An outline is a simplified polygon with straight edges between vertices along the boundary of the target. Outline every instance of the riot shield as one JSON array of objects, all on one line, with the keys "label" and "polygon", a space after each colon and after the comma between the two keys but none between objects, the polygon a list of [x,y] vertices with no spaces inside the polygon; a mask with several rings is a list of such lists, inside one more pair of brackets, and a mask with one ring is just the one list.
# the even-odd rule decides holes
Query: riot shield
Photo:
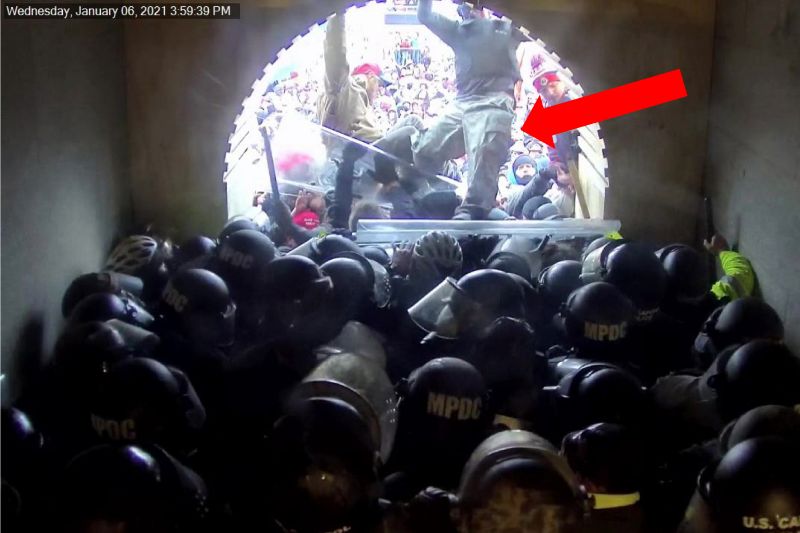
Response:
[{"label": "riot shield", "polygon": [[337,398],[346,402],[359,411],[370,426],[376,450],[380,450],[380,455],[384,462],[388,459],[394,443],[397,421],[397,399],[391,382],[383,368],[377,363],[361,355],[344,354],[330,356],[320,363],[295,389],[294,398],[329,397]]},{"label": "riot shield", "polygon": [[[300,190],[312,191],[323,194],[334,189],[337,170],[346,150],[364,153],[355,163],[353,181],[353,193],[356,198],[375,200],[379,187],[379,180],[398,179],[414,198],[421,198],[434,191],[455,191],[460,183],[445,177],[427,173],[414,166],[411,161],[405,160],[379,148],[374,144],[369,144],[304,119],[293,117],[289,126],[281,126],[270,138],[274,156],[277,181],[281,194],[295,197]],[[269,176],[266,163],[260,166],[266,180]]]}]

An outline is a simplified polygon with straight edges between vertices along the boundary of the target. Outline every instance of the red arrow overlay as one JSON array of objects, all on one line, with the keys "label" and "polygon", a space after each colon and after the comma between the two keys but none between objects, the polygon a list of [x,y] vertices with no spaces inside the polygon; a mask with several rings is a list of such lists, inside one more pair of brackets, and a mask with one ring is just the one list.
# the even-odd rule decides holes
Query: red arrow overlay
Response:
[{"label": "red arrow overlay", "polygon": [[540,96],[522,127],[522,131],[554,148],[554,135],[635,112],[686,97],[687,93],[680,70],[677,69],[666,73],[556,105],[545,109]]}]

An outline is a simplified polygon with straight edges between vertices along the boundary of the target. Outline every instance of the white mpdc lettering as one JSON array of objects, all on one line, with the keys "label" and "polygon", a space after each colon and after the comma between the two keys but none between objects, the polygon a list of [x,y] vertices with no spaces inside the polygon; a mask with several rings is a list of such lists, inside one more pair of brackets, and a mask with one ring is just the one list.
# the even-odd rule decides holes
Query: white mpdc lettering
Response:
[{"label": "white mpdc lettering", "polygon": [[626,333],[627,323],[615,324],[611,325],[607,324],[601,324],[585,322],[584,336],[589,339],[596,341],[615,341],[626,337]]},{"label": "white mpdc lettering", "polygon": [[125,419],[120,421],[104,419],[95,415],[91,415],[91,419],[92,425],[99,437],[108,438],[112,440],[132,440],[136,438],[135,421],[132,419]]},{"label": "white mpdc lettering", "polygon": [[231,248],[227,245],[223,245],[220,255],[220,259],[225,262],[242,269],[250,269],[254,263],[254,259],[252,256],[244,254]]},{"label": "white mpdc lettering", "polygon": [[175,290],[171,284],[168,284],[164,290],[162,297],[165,302],[177,312],[181,313],[185,310],[188,300],[186,296]]},{"label": "white mpdc lettering", "polygon": [[464,398],[434,393],[429,393],[427,405],[427,413],[444,418],[462,420],[475,420],[480,418],[482,405],[482,400],[480,397],[476,398]]}]

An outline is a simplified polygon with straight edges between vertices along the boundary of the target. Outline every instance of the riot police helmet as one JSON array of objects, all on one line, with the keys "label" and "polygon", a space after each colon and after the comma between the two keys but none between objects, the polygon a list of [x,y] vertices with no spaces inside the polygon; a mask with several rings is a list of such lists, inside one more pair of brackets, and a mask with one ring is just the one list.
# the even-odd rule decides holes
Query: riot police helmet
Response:
[{"label": "riot police helmet", "polygon": [[258,225],[251,219],[242,215],[241,215],[230,218],[226,223],[217,238],[218,242],[223,243],[227,237],[236,232],[243,230],[249,230],[258,231],[259,229]]},{"label": "riot police helmet", "polygon": [[58,520],[71,531],[94,531],[111,523],[122,525],[125,531],[136,533],[154,532],[165,533],[169,531],[185,532],[202,530],[209,516],[208,492],[205,484],[201,478],[162,449],[152,445],[104,444],[82,452],[69,463],[59,482],[59,490],[62,495],[59,502]]},{"label": "riot police helmet", "polygon": [[78,324],[95,321],[103,321],[115,319],[144,328],[151,327],[155,319],[139,302],[135,301],[132,297],[105,292],[99,292],[87,296],[75,306],[69,316],[68,324]]},{"label": "riot police helmet", "polygon": [[554,264],[542,271],[539,277],[539,290],[544,305],[551,309],[557,310],[562,304],[566,302],[570,294],[582,286],[580,278],[582,266],[579,261],[571,260],[564,260]]},{"label": "riot police helmet", "polygon": [[721,434],[719,440],[720,450],[723,454],[739,443],[752,438],[774,436],[786,439],[800,444],[800,413],[795,408],[781,405],[763,405],[752,409],[730,423]]},{"label": "riot police helmet", "polygon": [[641,243],[620,240],[610,242],[595,250],[584,259],[581,277],[584,284],[599,281],[605,281],[614,285],[634,303],[637,313],[636,322],[649,322],[660,308],[667,286],[667,276],[661,263],[649,247]]},{"label": "riot police helmet", "polygon": [[567,463],[545,439],[527,431],[509,430],[491,435],[476,448],[464,468],[458,492],[458,522],[461,530],[484,533],[501,529],[512,531],[551,531],[561,533],[574,533],[579,532],[588,509],[587,495]]},{"label": "riot police helmet", "polygon": [[66,319],[78,303],[91,294],[100,293],[110,293],[118,295],[126,294],[136,297],[141,297],[143,289],[143,283],[141,279],[134,276],[112,272],[100,272],[81,275],[73,280],[65,292],[62,301],[62,314]]},{"label": "riot police helmet", "polygon": [[728,421],[757,406],[770,404],[792,406],[800,404],[800,389],[797,385],[800,380],[800,357],[796,356],[785,344],[761,339],[749,342],[735,349],[732,347],[720,354],[715,362],[716,374],[709,378],[709,383],[717,392],[717,403],[721,413]]},{"label": "riot police helmet", "polygon": [[702,533],[745,533],[754,529],[773,530],[796,530],[800,525],[800,460],[797,454],[797,443],[776,437],[760,437],[743,441],[729,450],[718,464],[707,467],[699,476],[697,490],[688,510],[681,530]]},{"label": "riot police helmet", "polygon": [[173,268],[177,268],[189,262],[205,256],[210,256],[214,254],[217,244],[213,239],[203,235],[195,235],[182,242],[177,248],[174,254],[172,263]]},{"label": "riot police helmet", "polygon": [[617,357],[634,317],[635,308],[628,298],[615,286],[605,282],[594,282],[579,288],[571,293],[562,309],[568,341],[576,348],[587,355],[601,357]]},{"label": "riot police helmet", "polygon": [[749,297],[732,301],[712,312],[704,324],[695,341],[694,348],[695,352],[710,360],[729,346],[742,343],[755,339],[768,339],[778,341],[782,340],[784,336],[784,328],[782,320],[777,313],[769,304],[758,298]]},{"label": "riot police helmet", "polygon": [[263,278],[264,268],[276,257],[277,252],[274,244],[269,237],[255,230],[240,230],[229,235],[216,250],[215,261],[219,275],[224,279],[231,289],[240,292],[242,297],[252,296],[258,284]]},{"label": "riot police helmet", "polygon": [[153,442],[168,446],[183,446],[192,432],[200,430],[205,422],[206,415],[205,410],[188,378],[181,371],[149,358],[132,358],[116,365],[100,380],[97,393],[91,407],[91,421],[93,429],[99,438],[110,441],[136,441]]},{"label": "riot police helmet", "polygon": [[161,297],[161,309],[164,320],[186,338],[195,342],[204,343],[216,346],[226,346],[231,344],[234,338],[236,306],[223,279],[211,271],[203,269],[185,269],[174,274],[163,291]]},{"label": "riot police helmet", "polygon": [[697,302],[705,296],[709,290],[708,266],[701,254],[690,246],[679,244],[674,244],[658,250],[655,254],[661,262],[667,276],[667,289],[665,298],[668,302],[685,303]]}]

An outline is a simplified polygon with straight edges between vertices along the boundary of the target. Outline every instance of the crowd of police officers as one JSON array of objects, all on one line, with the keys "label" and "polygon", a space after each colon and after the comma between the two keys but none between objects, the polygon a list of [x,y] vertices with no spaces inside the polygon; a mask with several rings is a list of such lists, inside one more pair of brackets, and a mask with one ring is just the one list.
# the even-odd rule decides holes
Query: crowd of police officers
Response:
[{"label": "crowd of police officers", "polygon": [[712,286],[705,254],[680,244],[658,249],[614,235],[568,241],[472,236],[459,239],[434,231],[391,250],[359,246],[341,234],[318,235],[293,250],[277,249],[267,231],[245,217],[230,220],[216,239],[198,236],[175,246],[153,234],[130,235],[116,244],[103,271],[82,275],[72,282],[62,298],[65,324],[46,370],[2,416],[2,526],[4,531],[137,532],[267,531],[562,532],[800,532],[800,359],[783,344],[783,324],[771,306],[752,296],[754,280],[748,261],[726,247],[712,246],[726,275]]}]

